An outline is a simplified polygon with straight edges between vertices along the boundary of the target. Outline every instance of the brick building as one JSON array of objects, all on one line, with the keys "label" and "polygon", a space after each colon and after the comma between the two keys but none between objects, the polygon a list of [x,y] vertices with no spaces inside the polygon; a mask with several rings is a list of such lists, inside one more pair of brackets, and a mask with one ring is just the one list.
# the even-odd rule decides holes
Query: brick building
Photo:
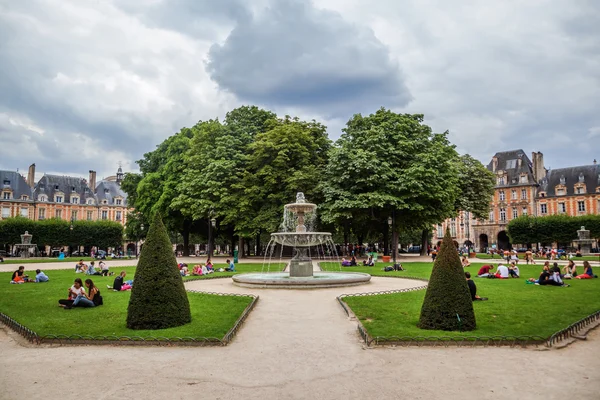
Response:
[{"label": "brick building", "polygon": [[42,220],[52,218],[67,220],[109,220],[118,222],[125,225],[128,211],[127,202],[127,195],[121,190],[120,185],[124,175],[120,167],[114,181],[104,180],[96,184],[96,171],[89,171],[89,181],[82,178],[46,174],[35,184],[35,163],[29,167],[27,180],[17,172],[9,171],[0,171],[0,179],[3,184],[0,199],[1,219],[14,217],[19,215],[34,220]]},{"label": "brick building", "polygon": [[487,167],[496,176],[496,184],[490,206],[489,217],[485,220],[473,220],[468,213],[461,212],[457,218],[447,220],[437,226],[433,236],[434,243],[442,238],[443,234],[448,226],[457,244],[472,243],[477,250],[482,251],[495,245],[498,249],[505,249],[511,246],[505,229],[509,221],[522,215],[531,215],[540,216],[558,214],[574,216],[600,213],[600,169],[595,160],[592,165],[573,167],[551,170],[545,169],[543,153],[533,151],[531,160],[522,149],[496,153]]}]

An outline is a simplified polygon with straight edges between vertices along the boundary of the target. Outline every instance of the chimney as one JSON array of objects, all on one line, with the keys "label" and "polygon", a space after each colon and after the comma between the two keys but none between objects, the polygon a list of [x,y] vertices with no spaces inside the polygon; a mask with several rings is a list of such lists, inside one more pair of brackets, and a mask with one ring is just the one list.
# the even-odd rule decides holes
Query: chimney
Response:
[{"label": "chimney", "polygon": [[595,165],[597,164],[597,160],[595,158],[593,161],[594,166]]},{"label": "chimney", "polygon": [[492,160],[492,171],[495,172],[496,172],[498,165],[498,160],[496,156],[494,156]]},{"label": "chimney", "polygon": [[32,189],[35,185],[35,167],[36,167],[35,163],[34,163],[29,166],[29,168],[27,178],[27,183]]},{"label": "chimney", "polygon": [[89,186],[92,193],[94,193],[96,188],[96,171],[90,170],[89,171],[89,179],[88,186]]},{"label": "chimney", "polygon": [[546,170],[544,166],[543,153],[539,152],[532,152],[532,167],[535,181],[540,182],[546,175]]}]

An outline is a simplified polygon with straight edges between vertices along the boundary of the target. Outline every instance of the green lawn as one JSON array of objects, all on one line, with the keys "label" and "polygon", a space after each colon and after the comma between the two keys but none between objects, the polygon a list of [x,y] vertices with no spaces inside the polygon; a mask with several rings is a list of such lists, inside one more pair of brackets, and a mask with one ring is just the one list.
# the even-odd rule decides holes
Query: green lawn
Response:
[{"label": "green lawn", "polygon": [[[221,268],[225,269],[228,266],[225,264],[214,264],[215,272],[211,274],[204,276],[192,276],[183,277],[184,281],[188,280],[207,279],[207,278],[211,279],[218,276],[232,276],[238,274],[244,273],[259,272],[267,272],[267,270],[271,272],[280,272],[285,268],[286,264],[284,263],[271,263],[269,267],[265,266],[264,269],[262,263],[249,263],[245,264],[241,263],[235,265],[236,272],[218,272],[217,270]],[[191,273],[195,264],[188,264],[188,267]]]},{"label": "green lawn", "polygon": [[[541,265],[527,266],[520,266],[521,278],[505,280],[475,278],[479,295],[490,298],[488,301],[474,303],[478,329],[468,333],[422,330],[416,327],[425,291],[421,291],[364,297],[348,297],[344,299],[361,321],[371,336],[407,336],[411,337],[424,336],[516,336],[523,335],[547,337],[576,321],[600,310],[600,279],[584,280],[575,279],[567,281],[572,287],[550,287],[525,284],[525,279],[531,277],[537,278],[541,270]],[[381,270],[385,264],[379,262],[376,267],[343,267],[344,271],[366,272],[376,276],[405,276],[429,278],[433,263],[402,263],[407,271],[399,272],[385,272]],[[478,263],[466,268],[474,277],[482,264]],[[328,263],[321,266],[335,271],[337,265]]]},{"label": "green lawn", "polygon": [[13,264],[22,265],[26,264],[47,263],[63,262],[68,263],[72,263],[74,267],[74,265],[82,259],[87,262],[95,260],[90,257],[67,257],[61,261],[57,258],[32,258],[28,259],[18,258],[4,258],[4,262],[1,264]]},{"label": "green lawn", "polygon": [[[192,314],[192,323],[180,327],[154,331],[148,330],[133,331],[126,328],[126,313],[130,292],[115,292],[106,288],[107,284],[112,284],[114,277],[93,276],[93,280],[101,290],[105,305],[89,309],[81,308],[65,310],[58,306],[57,300],[66,297],[67,291],[76,277],[85,278],[83,274],[75,274],[73,270],[50,270],[45,272],[50,278],[50,282],[38,284],[27,284],[15,285],[9,284],[11,272],[0,273],[0,311],[36,332],[41,336],[51,334],[107,336],[105,335],[153,337],[207,337],[222,338],[232,327],[243,311],[252,300],[248,297],[211,295],[196,293],[188,293]],[[245,272],[253,269],[260,271],[262,264],[239,264],[235,268]],[[117,272],[125,270],[128,278],[134,277],[135,267],[112,267],[111,270]],[[31,276],[36,275],[32,270],[25,270]],[[215,273],[210,276],[226,275],[223,273]],[[225,265],[216,265],[218,268]]]}]

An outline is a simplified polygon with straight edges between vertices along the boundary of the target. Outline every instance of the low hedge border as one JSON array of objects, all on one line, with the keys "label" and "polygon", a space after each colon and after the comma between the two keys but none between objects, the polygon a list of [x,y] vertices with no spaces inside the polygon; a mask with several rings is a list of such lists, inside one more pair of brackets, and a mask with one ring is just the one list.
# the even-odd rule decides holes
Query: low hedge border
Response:
[{"label": "low hedge border", "polygon": [[[546,338],[539,336],[459,336],[455,337],[445,336],[420,336],[414,337],[408,336],[372,337],[359,319],[355,315],[344,299],[348,297],[375,296],[385,294],[402,293],[426,289],[427,285],[407,289],[351,294],[343,294],[337,297],[339,303],[349,317],[356,318],[358,331],[365,344],[369,347],[396,346],[404,347],[415,346],[422,347],[426,346],[435,347],[441,346],[446,347],[454,346],[459,347],[473,347],[480,346],[487,347],[491,346],[498,347],[507,346],[511,347],[544,346],[550,348],[567,339],[577,335],[582,330],[595,323],[600,323],[600,310],[595,312]],[[426,279],[400,276],[389,276],[392,278],[428,281]]]}]

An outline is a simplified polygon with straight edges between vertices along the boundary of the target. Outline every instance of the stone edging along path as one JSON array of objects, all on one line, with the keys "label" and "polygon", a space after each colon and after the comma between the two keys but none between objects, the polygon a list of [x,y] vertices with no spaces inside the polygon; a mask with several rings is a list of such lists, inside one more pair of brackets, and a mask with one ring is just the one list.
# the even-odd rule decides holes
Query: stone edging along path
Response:
[{"label": "stone edging along path", "polygon": [[[191,293],[199,293],[220,296],[231,296],[248,297],[253,298],[251,302],[244,310],[233,326],[222,338],[208,337],[176,337],[172,338],[162,337],[118,336],[53,335],[53,334],[40,336],[34,331],[23,325],[4,313],[0,312],[0,322],[17,333],[22,336],[29,342],[36,345],[47,344],[70,345],[101,345],[156,346],[227,346],[233,339],[250,313],[254,308],[259,299],[259,295],[228,293],[222,293],[192,290],[186,290]],[[231,278],[228,276],[216,276],[206,278],[192,279],[185,281]]]},{"label": "stone edging along path", "polygon": [[[445,347],[454,346],[458,347],[495,346],[526,347],[532,345],[536,346],[543,345],[549,348],[559,345],[572,338],[580,338],[578,334],[584,330],[600,325],[600,310],[589,315],[546,338],[539,336],[476,336],[472,335],[451,337],[452,336],[423,336],[413,337],[409,336],[375,337],[371,336],[360,320],[358,319],[344,299],[350,297],[375,296],[396,293],[403,293],[427,289],[427,285],[406,289],[350,294],[342,294],[336,298],[348,316],[356,320],[358,332],[366,345],[370,347],[398,346],[402,347],[415,346],[421,347],[426,346],[441,346]],[[404,276],[390,276],[387,278],[420,280],[427,283],[428,279]]]}]

